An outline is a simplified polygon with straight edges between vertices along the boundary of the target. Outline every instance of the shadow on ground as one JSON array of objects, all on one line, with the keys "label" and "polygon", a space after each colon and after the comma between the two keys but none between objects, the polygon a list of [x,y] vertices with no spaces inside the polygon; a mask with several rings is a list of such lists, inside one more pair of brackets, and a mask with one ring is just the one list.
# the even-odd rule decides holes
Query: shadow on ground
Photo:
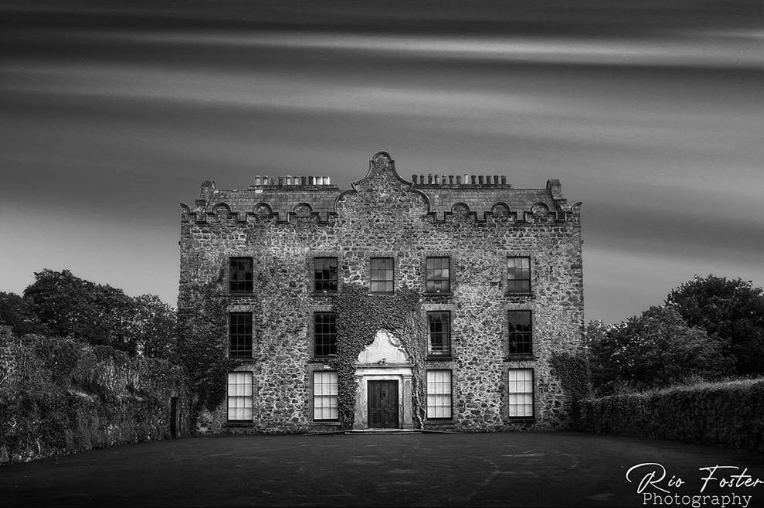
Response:
[{"label": "shadow on ground", "polygon": [[[701,493],[708,466],[733,466],[740,469],[717,469],[713,477],[720,480],[745,471],[754,479],[764,479],[762,455],[668,441],[646,440],[565,432],[546,433],[245,436],[201,437],[124,446],[0,468],[0,504],[7,506],[33,505],[102,506],[591,506],[691,506],[696,498],[701,505],[764,506],[764,485],[744,487],[744,476],[730,487],[712,479]],[[645,466],[632,472],[630,484],[625,477],[628,468],[641,463],[659,463],[666,469],[667,477],[637,494],[639,481],[659,466]],[[685,482],[679,487],[667,485],[672,476]],[[645,496],[661,494],[660,504],[652,497]]]}]

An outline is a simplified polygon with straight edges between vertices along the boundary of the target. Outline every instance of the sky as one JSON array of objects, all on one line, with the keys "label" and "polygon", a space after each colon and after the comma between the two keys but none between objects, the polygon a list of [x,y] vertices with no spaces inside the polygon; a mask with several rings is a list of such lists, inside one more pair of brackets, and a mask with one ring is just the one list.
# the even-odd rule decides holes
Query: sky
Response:
[{"label": "sky", "polygon": [[649,0],[343,1],[163,0],[37,1],[3,0],[0,11],[0,291],[23,292],[41,269],[68,269],[81,278],[124,289],[129,295],[156,294],[172,306],[178,302],[180,203],[194,203],[202,180],[213,179],[219,188],[246,188],[256,175],[327,175],[343,189],[363,176],[375,151],[389,150],[402,177],[424,173],[503,175],[516,188],[543,188],[549,178],[559,178],[568,203],[583,202],[585,317],[616,323],[662,302],[670,290],[697,275],[739,277],[764,287],[763,44],[761,1]]}]

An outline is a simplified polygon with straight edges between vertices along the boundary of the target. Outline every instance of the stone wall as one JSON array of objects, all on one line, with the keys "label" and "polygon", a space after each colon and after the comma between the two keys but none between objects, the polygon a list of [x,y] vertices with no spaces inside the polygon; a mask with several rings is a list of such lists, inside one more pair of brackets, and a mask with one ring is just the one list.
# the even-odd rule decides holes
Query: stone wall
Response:
[{"label": "stone wall", "polygon": [[759,379],[674,388],[654,392],[617,395],[580,402],[580,421],[576,422],[579,429],[600,434],[612,434],[660,439],[673,439],[686,442],[717,445],[764,452],[764,379]]},{"label": "stone wall", "polygon": [[[18,462],[128,443],[169,438],[189,434],[189,412],[184,370],[163,360],[132,357],[106,346],[90,346],[67,339],[49,338],[31,335],[19,338],[12,335],[9,328],[2,327],[0,334],[0,463]],[[176,404],[175,422],[172,418],[173,398]]]},{"label": "stone wall", "polygon": [[[551,372],[550,356],[553,351],[576,351],[581,347],[583,296],[580,217],[578,206],[567,206],[554,181],[544,189],[514,191],[509,185],[494,185],[479,202],[480,188],[415,186],[399,177],[391,160],[376,155],[367,175],[349,191],[337,192],[335,211],[324,216],[307,213],[270,215],[212,205],[223,195],[231,197],[231,191],[222,191],[198,202],[195,210],[182,206],[179,311],[192,308],[199,300],[198,288],[212,284],[216,289],[213,297],[225,301],[226,310],[254,312],[254,351],[252,361],[237,360],[232,368],[253,371],[255,384],[253,425],[244,427],[227,425],[225,404],[201,414],[201,429],[213,432],[301,432],[333,428],[311,422],[311,372],[317,366],[312,357],[312,312],[332,309],[333,298],[312,292],[313,257],[334,255],[340,259],[340,293],[344,284],[369,285],[370,257],[392,257],[395,261],[395,289],[409,288],[421,292],[424,310],[450,309],[452,316],[452,357],[445,362],[428,360],[426,368],[449,367],[453,372],[453,420],[427,426],[465,431],[562,428],[568,424],[567,398],[557,377]],[[535,384],[535,420],[518,422],[507,417],[507,369],[534,368]],[[509,360],[507,338],[507,310],[533,310],[533,357]],[[227,293],[227,262],[233,255],[254,257],[255,277],[253,292],[244,296]],[[452,293],[437,295],[424,294],[425,257],[450,256]],[[531,257],[532,290],[529,294],[507,295],[506,256]],[[465,201],[464,192],[471,192],[469,208],[446,206]],[[255,203],[263,193],[248,198],[238,197],[236,203]],[[437,199],[440,209],[452,211],[435,213],[430,203]],[[282,193],[305,191],[284,187]],[[218,338],[226,344],[225,329]]]}]

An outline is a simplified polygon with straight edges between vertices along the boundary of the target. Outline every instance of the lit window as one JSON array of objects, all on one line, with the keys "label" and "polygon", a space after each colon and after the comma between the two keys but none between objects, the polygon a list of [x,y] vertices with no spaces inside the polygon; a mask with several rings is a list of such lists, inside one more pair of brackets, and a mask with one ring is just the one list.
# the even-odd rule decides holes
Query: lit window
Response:
[{"label": "lit window", "polygon": [[336,293],[338,288],[338,262],[337,258],[314,258],[314,287],[316,292],[321,292]]},{"label": "lit window", "polygon": [[450,292],[450,258],[446,257],[428,257],[426,260],[426,292],[439,293]]},{"label": "lit window", "polygon": [[229,292],[253,292],[253,258],[249,257],[234,257],[229,259]]},{"label": "lit window", "polygon": [[432,356],[448,356],[451,354],[450,339],[451,334],[450,317],[450,312],[427,312],[428,319],[429,335],[428,354]]},{"label": "lit window", "polygon": [[427,419],[448,419],[452,417],[452,381],[451,370],[429,370],[427,374]]},{"label": "lit window", "polygon": [[508,341],[509,347],[508,349],[509,355],[532,355],[532,315],[530,310],[520,310],[518,311],[508,311]]},{"label": "lit window", "polygon": [[329,356],[336,355],[336,314],[323,312],[318,312],[314,314],[314,352],[316,357]]},{"label": "lit window", "polygon": [[531,288],[530,263],[530,257],[507,257],[507,293],[513,293],[530,292]]},{"label": "lit window", "polygon": [[315,371],[313,375],[313,419],[316,421],[338,421],[338,410],[337,406],[338,390],[338,376],[337,372],[329,371]]},{"label": "lit window", "polygon": [[394,288],[393,284],[394,278],[394,258],[371,258],[370,273],[370,288],[372,292],[393,292]]},{"label": "lit window", "polygon": [[514,418],[533,418],[533,369],[510,369],[508,372],[508,395],[509,417]]},{"label": "lit window", "polygon": [[228,421],[252,421],[252,401],[253,389],[252,391],[253,378],[251,372],[228,372],[227,405],[227,417]]},{"label": "lit window", "polygon": [[252,314],[247,312],[242,313],[236,312],[229,313],[229,356],[233,358],[241,357],[252,358]]}]

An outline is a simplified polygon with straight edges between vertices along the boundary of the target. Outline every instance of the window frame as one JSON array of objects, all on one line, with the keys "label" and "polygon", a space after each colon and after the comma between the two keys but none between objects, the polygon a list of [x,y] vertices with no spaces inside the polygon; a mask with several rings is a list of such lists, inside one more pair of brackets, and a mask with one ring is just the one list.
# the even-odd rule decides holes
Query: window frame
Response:
[{"label": "window frame", "polygon": [[[454,388],[453,369],[428,369],[426,372],[426,386],[425,395],[426,399],[425,416],[427,421],[448,421],[453,420],[453,402]],[[442,373],[448,373],[448,393],[443,393],[435,390],[431,391],[431,387],[439,381],[429,379],[431,374]],[[448,404],[448,416],[430,416],[430,411],[433,407],[433,412],[437,412],[437,408],[445,408],[445,405],[430,404],[430,397],[442,397],[448,395],[449,406]]]},{"label": "window frame", "polygon": [[[386,294],[394,293],[395,289],[395,257],[391,256],[374,256],[369,258],[369,291],[372,293],[379,293]],[[384,268],[382,269],[373,267],[374,261],[387,260],[392,264],[391,268]],[[390,279],[385,278],[383,279],[374,279],[374,273],[376,269],[377,273],[381,270],[390,271]],[[374,290],[374,283],[381,284],[390,284],[390,290]]]},{"label": "window frame", "polygon": [[[313,259],[313,276],[312,280],[313,286],[313,292],[317,294],[337,294],[339,291],[339,258],[336,256],[315,256]],[[318,279],[317,276],[318,272],[317,267],[317,262],[326,260],[334,260],[335,264],[335,279]],[[334,289],[318,289],[319,282],[326,283],[327,281],[331,284],[333,281]]]},{"label": "window frame", "polygon": [[[451,311],[447,310],[432,310],[426,312],[427,319],[428,335],[427,355],[428,359],[450,358],[452,355],[452,326]],[[433,351],[433,345],[432,338],[433,334],[431,317],[436,316],[437,315],[443,315],[446,317],[447,329],[445,332],[438,332],[445,335],[445,347],[442,348],[445,352],[435,353]]]},{"label": "window frame", "polygon": [[[229,311],[228,320],[228,357],[232,359],[252,359],[254,351],[254,325],[253,312],[249,311]],[[243,317],[248,315],[249,321],[249,333],[246,332],[246,327],[244,332],[234,332],[233,328],[240,325],[242,323],[234,323],[234,317]],[[240,337],[244,337],[244,348],[240,347],[238,343],[235,346],[234,340],[238,341]],[[238,352],[241,349],[245,352],[243,354]],[[246,353],[247,349],[247,341],[248,343],[248,354]]]},{"label": "window frame", "polygon": [[[317,310],[313,312],[313,321],[312,325],[313,337],[313,355],[314,359],[333,358],[337,357],[337,338],[336,321],[337,313],[332,311]],[[318,349],[319,345],[318,340],[319,336],[333,336],[333,346],[329,345],[334,349],[334,353],[318,354]],[[326,323],[317,323],[317,319],[321,316],[331,316],[333,319],[334,333],[325,333],[319,329],[319,325],[323,325]],[[325,348],[326,344],[322,341],[321,345]]]},{"label": "window frame", "polygon": [[[534,351],[534,328],[533,324],[534,318],[534,312],[530,309],[509,309],[507,312],[507,356],[511,358],[523,357],[521,358],[533,357]],[[513,325],[512,314],[527,314],[528,318],[528,331],[520,331],[512,330]],[[526,346],[521,349],[527,349],[527,351],[513,351],[512,344],[513,334],[519,335],[521,340],[517,342],[521,346]]]},{"label": "window frame", "polygon": [[[524,294],[528,294],[532,292],[532,261],[531,256],[525,255],[508,255],[505,260],[506,270],[506,294],[511,295]],[[527,261],[527,277],[518,278],[510,277],[510,260],[514,260]],[[527,289],[510,289],[510,286],[514,283],[522,283],[527,281]],[[521,266],[519,269],[522,274],[525,267]],[[513,269],[518,270],[517,265]]]},{"label": "window frame", "polygon": [[[430,294],[449,294],[452,292],[451,273],[451,256],[425,256],[425,293]],[[448,273],[448,277],[444,278],[443,277],[430,279],[430,270],[443,270],[442,264],[439,268],[430,268],[429,265],[430,260],[446,260]],[[447,285],[447,289],[443,290],[430,288],[430,283],[436,284],[437,283],[441,283],[445,281]]]},{"label": "window frame", "polygon": [[[312,373],[312,400],[311,404],[312,412],[312,421],[318,423],[339,423],[338,396],[338,372],[333,370],[314,370]],[[336,417],[332,418],[316,418],[316,410],[318,409],[316,402],[319,397],[328,398],[330,403],[328,407],[329,411],[333,409],[336,413]],[[316,386],[326,386],[326,383],[317,383],[317,378],[327,374],[334,375],[334,393],[323,394],[325,393],[317,394]],[[334,401],[334,407],[332,408],[331,403],[332,397]],[[326,409],[328,408],[322,405],[319,409]],[[333,386],[330,382],[329,387]]]},{"label": "window frame", "polygon": [[[232,294],[251,294],[254,289],[254,258],[251,256],[229,256],[228,271],[228,291]],[[244,269],[243,271],[233,265],[235,264],[242,261],[249,261],[249,270]],[[234,276],[243,273],[244,275],[244,280],[234,279]],[[238,287],[234,288],[234,285],[243,285],[243,289]]]},{"label": "window frame", "polygon": [[[510,420],[517,421],[523,421],[535,420],[535,394],[536,390],[535,381],[535,369],[530,367],[507,368],[507,416]],[[518,383],[517,379],[511,381],[510,377],[511,373],[518,373],[522,371],[530,373],[530,380],[523,379],[522,382],[529,381],[530,387],[530,391],[512,391],[513,382],[516,387]],[[511,398],[513,395],[517,396],[530,395],[531,404],[511,404]],[[517,407],[530,408],[530,415],[512,415],[512,406]]]},{"label": "window frame", "polygon": [[[226,421],[229,423],[252,423],[254,414],[254,377],[252,371],[230,371],[227,376],[226,397]],[[232,383],[231,382],[231,375],[243,375],[248,378],[248,383],[245,383],[245,392],[248,385],[250,394],[238,395],[230,395]],[[245,402],[243,409],[249,409],[249,419],[231,419],[231,399],[234,398],[243,399]],[[246,401],[248,397],[249,405],[247,408]],[[236,385],[241,385],[241,383],[237,383]]]}]

